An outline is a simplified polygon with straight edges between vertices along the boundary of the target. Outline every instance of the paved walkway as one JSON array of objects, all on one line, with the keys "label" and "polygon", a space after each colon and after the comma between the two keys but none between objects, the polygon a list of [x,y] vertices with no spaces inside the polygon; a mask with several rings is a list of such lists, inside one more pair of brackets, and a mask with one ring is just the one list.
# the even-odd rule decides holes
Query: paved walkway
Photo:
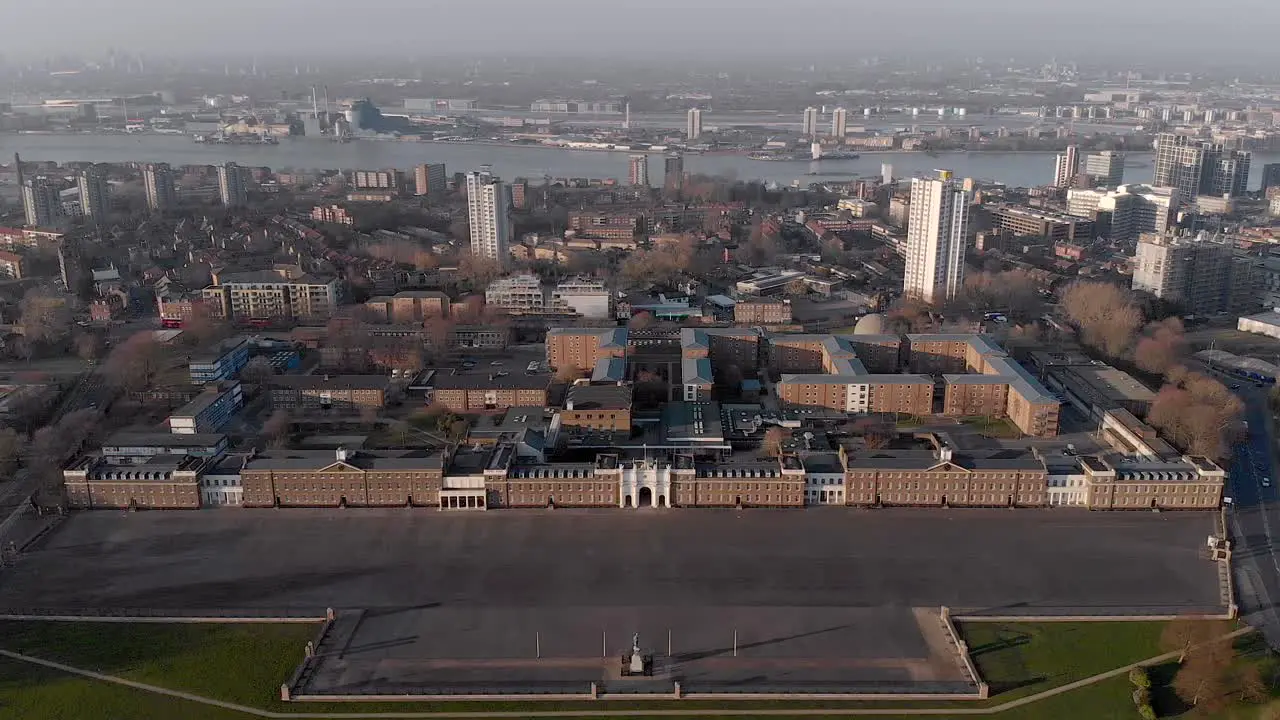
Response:
[{"label": "paved walkway", "polygon": [[[746,709],[722,710],[701,708],[616,710],[610,709],[504,712],[475,712],[457,711],[435,712],[339,713],[275,712],[155,686],[6,650],[0,650],[0,657],[33,664],[92,679],[233,711],[256,717],[277,719],[300,718],[338,720],[420,718],[452,718],[477,720],[487,718],[524,718],[670,716],[675,717],[696,716],[945,716],[992,715],[1027,705],[1098,682],[1128,673],[1132,668],[1160,663],[1177,658],[1182,651],[1166,653],[996,706],[967,708],[910,708]],[[1236,638],[1255,631],[1251,628],[1244,628],[1218,638],[1212,642]]]}]

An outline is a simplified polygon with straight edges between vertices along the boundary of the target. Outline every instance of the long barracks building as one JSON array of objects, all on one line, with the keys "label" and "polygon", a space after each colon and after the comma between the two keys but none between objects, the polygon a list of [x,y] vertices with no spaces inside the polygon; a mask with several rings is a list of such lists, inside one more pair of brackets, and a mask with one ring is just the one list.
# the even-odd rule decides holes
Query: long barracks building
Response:
[{"label": "long barracks building", "polygon": [[[1221,502],[1225,471],[1204,457],[1171,458],[1157,462],[1104,456],[1073,457],[1050,467],[1034,453],[960,452],[932,435],[911,449],[817,452],[741,460],[712,460],[693,451],[648,452],[641,456],[604,452],[585,462],[547,462],[522,454],[518,446],[506,442],[444,454],[415,451],[277,451],[246,460],[239,475],[244,507],[428,507],[443,510],[481,510],[507,508],[767,507],[794,508],[815,505],[946,507],[1027,507],[1072,506],[1098,510],[1213,509]],[[77,508],[114,508],[193,509],[199,507],[200,463],[176,458],[158,464],[119,466],[88,459],[66,470],[71,505]]]}]

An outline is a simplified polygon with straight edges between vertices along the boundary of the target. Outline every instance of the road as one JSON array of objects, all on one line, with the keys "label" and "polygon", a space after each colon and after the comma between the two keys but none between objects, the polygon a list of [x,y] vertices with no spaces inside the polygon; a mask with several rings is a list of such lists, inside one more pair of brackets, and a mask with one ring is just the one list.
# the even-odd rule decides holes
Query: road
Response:
[{"label": "road", "polygon": [[1241,384],[1236,394],[1246,403],[1247,437],[1235,446],[1228,479],[1231,504],[1227,513],[1233,544],[1233,567],[1241,616],[1251,625],[1260,628],[1273,648],[1280,648],[1280,567],[1280,548],[1276,541],[1280,528],[1280,501],[1275,484],[1277,462],[1273,419],[1267,403],[1267,389],[1255,387],[1252,383],[1224,378],[1224,382]]}]

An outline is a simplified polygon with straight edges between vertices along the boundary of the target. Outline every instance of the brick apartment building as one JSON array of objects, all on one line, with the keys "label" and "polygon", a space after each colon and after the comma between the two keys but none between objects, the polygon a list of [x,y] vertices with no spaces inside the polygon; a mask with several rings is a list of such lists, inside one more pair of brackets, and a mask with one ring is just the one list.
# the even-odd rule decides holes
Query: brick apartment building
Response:
[{"label": "brick apartment building", "polygon": [[552,369],[575,368],[584,374],[590,372],[599,360],[605,358],[625,358],[627,347],[627,330],[622,328],[589,329],[585,328],[553,328],[547,332],[546,341],[547,362]]},{"label": "brick apartment building", "polygon": [[745,374],[753,373],[758,369],[760,361],[760,335],[752,329],[726,328],[682,328],[680,332],[681,357],[687,359],[709,358],[716,369],[735,365]]},{"label": "brick apartment building", "polygon": [[564,410],[560,413],[561,427],[629,434],[631,430],[632,389],[629,385],[613,384],[596,385],[581,383],[568,388]]},{"label": "brick apartment building", "polygon": [[389,378],[380,375],[283,375],[270,378],[268,383],[270,387],[273,406],[280,409],[304,411],[321,410],[330,410],[347,413],[371,409],[379,409],[385,407],[389,386]]},{"label": "brick apartment building", "polygon": [[470,412],[500,410],[513,407],[542,407],[547,405],[551,376],[544,374],[513,373],[500,375],[494,374],[439,374],[433,378],[432,399],[455,412]]},{"label": "brick apartment building", "polygon": [[779,299],[758,299],[742,300],[734,305],[734,322],[739,324],[760,325],[777,325],[788,324],[792,322],[791,301]]},{"label": "brick apartment building", "polygon": [[[979,415],[1007,418],[1025,434],[1037,437],[1052,437],[1058,434],[1060,402],[1040,384],[1036,378],[986,336],[971,334],[908,335],[908,366],[911,371],[942,376],[945,386],[944,413],[953,416]],[[1004,400],[1004,408],[998,408],[1001,396]]]},{"label": "brick apartment building", "polygon": [[448,317],[450,310],[450,300],[447,294],[437,291],[403,291],[391,296],[375,296],[365,302],[365,308],[375,317],[377,322],[396,324],[420,324],[426,319],[432,317]]}]

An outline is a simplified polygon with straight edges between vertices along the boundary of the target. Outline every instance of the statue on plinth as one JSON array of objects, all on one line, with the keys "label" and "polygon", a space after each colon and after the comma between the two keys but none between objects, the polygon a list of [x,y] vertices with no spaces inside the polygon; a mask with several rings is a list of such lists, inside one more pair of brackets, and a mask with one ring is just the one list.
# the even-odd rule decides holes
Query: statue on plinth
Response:
[{"label": "statue on plinth", "polygon": [[645,674],[645,659],[642,653],[639,643],[639,635],[638,632],[633,635],[633,644],[630,662],[630,671],[634,674]]}]

